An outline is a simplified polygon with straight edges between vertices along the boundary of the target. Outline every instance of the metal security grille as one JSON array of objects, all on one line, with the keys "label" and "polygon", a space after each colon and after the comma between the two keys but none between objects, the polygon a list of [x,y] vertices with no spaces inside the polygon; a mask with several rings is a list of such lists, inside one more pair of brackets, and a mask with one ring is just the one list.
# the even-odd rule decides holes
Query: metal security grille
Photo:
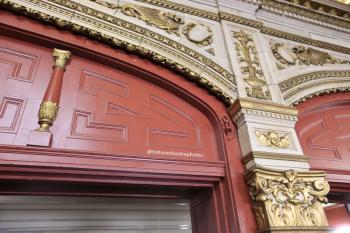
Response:
[{"label": "metal security grille", "polygon": [[0,196],[0,233],[104,233],[179,233],[191,233],[191,221],[189,204],[187,200],[170,200],[138,199],[112,198],[42,197],[14,196]]}]

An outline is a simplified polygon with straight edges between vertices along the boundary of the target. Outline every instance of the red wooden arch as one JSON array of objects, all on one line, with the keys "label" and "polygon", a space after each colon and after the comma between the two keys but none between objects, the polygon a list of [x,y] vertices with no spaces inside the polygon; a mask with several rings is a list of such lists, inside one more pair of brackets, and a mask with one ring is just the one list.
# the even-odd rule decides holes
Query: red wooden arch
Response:
[{"label": "red wooden arch", "polygon": [[[204,90],[180,76],[148,60],[71,33],[67,31],[60,31],[51,26],[39,24],[33,20],[1,10],[0,19],[0,46],[6,58],[0,56],[0,64],[5,67],[1,74],[6,83],[0,87],[2,111],[11,111],[12,117],[5,118],[5,114],[0,115],[3,125],[0,129],[1,133],[0,158],[0,194],[123,196],[161,197],[168,198],[187,197],[191,198],[194,232],[255,232],[256,227],[244,178],[244,167],[242,163],[236,130],[227,113],[226,106]],[[70,50],[74,56],[66,71],[59,116],[52,129],[54,136],[53,148],[25,147],[27,131],[37,127],[36,112],[47,84],[52,64],[51,49],[55,47]],[[140,134],[124,147],[119,142],[125,140],[125,128],[114,123],[122,117],[129,128],[127,133]],[[172,154],[146,154],[148,149],[159,151],[170,151],[204,156],[177,157]],[[90,112],[100,108],[110,115],[108,119],[98,116],[100,111]],[[140,141],[150,143],[145,146],[137,146]],[[150,121],[151,127],[145,129],[143,124]],[[11,56],[19,58],[11,63]],[[92,132],[93,127],[104,130],[96,131]],[[138,96],[134,100],[131,96]]]}]

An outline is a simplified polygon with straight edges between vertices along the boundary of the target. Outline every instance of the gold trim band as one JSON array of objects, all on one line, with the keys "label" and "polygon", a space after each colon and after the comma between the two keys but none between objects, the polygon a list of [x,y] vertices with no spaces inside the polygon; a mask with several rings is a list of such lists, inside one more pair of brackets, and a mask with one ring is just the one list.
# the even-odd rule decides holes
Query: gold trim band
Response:
[{"label": "gold trim band", "polygon": [[298,110],[296,108],[287,106],[280,104],[263,101],[258,100],[254,100],[246,98],[238,98],[228,110],[231,115],[235,115],[240,109],[244,108],[249,109],[258,110],[276,113],[295,116],[298,114]]},{"label": "gold trim band", "polygon": [[248,162],[257,158],[263,159],[280,160],[288,161],[305,162],[309,162],[310,158],[309,156],[301,155],[295,155],[280,153],[265,152],[257,151],[253,151],[255,152],[251,152],[243,157],[243,160],[242,160],[244,164],[247,164]]}]

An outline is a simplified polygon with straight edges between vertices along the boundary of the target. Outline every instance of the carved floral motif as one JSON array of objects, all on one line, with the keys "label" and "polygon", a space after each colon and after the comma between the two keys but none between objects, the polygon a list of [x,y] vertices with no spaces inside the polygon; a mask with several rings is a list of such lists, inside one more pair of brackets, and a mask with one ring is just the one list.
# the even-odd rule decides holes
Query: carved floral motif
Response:
[{"label": "carved floral motif", "polygon": [[279,227],[318,227],[327,226],[327,221],[321,203],[327,203],[327,198],[324,196],[329,192],[330,188],[328,183],[324,178],[326,174],[319,172],[297,172],[294,170],[280,171],[258,168],[249,173],[246,179],[248,183],[259,230],[268,228]]},{"label": "carved floral motif", "polygon": [[271,98],[269,90],[264,79],[264,75],[262,70],[254,42],[253,41],[252,37],[241,30],[241,31],[237,32],[233,32],[233,36],[236,40],[235,45],[236,52],[239,59],[242,74],[245,76],[244,80],[246,84],[249,84],[246,88],[247,96],[260,99],[270,100]]}]

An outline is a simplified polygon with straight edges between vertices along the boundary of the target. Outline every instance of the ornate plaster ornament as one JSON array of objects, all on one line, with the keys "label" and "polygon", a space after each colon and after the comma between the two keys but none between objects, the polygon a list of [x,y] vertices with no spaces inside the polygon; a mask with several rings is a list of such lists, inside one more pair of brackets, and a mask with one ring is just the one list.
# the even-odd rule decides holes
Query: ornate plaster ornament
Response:
[{"label": "ornate plaster ornament", "polygon": [[248,96],[254,98],[269,100],[271,99],[270,92],[268,88],[264,79],[264,75],[262,70],[254,42],[253,41],[252,37],[241,30],[237,32],[233,32],[233,36],[236,40],[235,43],[235,47],[238,58],[239,56],[239,61],[242,74],[245,76],[244,80],[247,85],[246,90]]},{"label": "ornate plaster ornament", "polygon": [[199,46],[207,46],[213,43],[213,34],[211,28],[208,26],[204,25],[200,23],[192,23],[192,22],[186,24],[183,29],[183,33],[189,41],[193,42]]},{"label": "ornate plaster ornament", "polygon": [[55,66],[59,68],[65,69],[66,64],[68,63],[71,57],[71,53],[70,51],[57,49],[55,48],[53,52],[53,56],[55,61]]},{"label": "ornate plaster ornament", "polygon": [[350,64],[350,60],[344,60],[338,59],[325,52],[317,50],[312,48],[308,48],[302,45],[298,45],[291,47],[287,45],[282,43],[277,42],[271,44],[271,49],[274,56],[278,61],[276,64],[278,68],[282,69],[288,66],[297,65],[314,65],[335,64],[335,63],[342,64]]},{"label": "ornate plaster ornament", "polygon": [[260,29],[263,27],[263,23],[258,21],[246,18],[229,13],[225,12],[219,12],[219,15],[221,20],[225,20],[240,24],[255,28]]},{"label": "ornate plaster ornament", "polygon": [[135,17],[145,22],[150,25],[158,27],[158,28],[166,30],[169,33],[173,33],[179,36],[179,28],[181,24],[184,24],[183,18],[176,15],[176,14],[169,12],[164,12],[160,10],[132,4],[125,4],[120,7],[122,8],[121,9],[122,13],[126,15],[131,17]]},{"label": "ornate plaster ornament", "polygon": [[286,133],[282,134],[276,131],[272,130],[267,131],[263,130],[255,130],[255,134],[258,141],[258,142],[267,147],[280,148],[289,148],[291,143],[289,133]]},{"label": "ornate plaster ornament", "polygon": [[249,188],[258,227],[258,232],[287,232],[327,232],[327,222],[322,203],[327,203],[327,198],[325,197],[331,188],[325,178],[325,173],[312,171],[308,172],[298,172],[294,170],[281,171],[263,168],[256,168],[249,172],[246,178]]}]

